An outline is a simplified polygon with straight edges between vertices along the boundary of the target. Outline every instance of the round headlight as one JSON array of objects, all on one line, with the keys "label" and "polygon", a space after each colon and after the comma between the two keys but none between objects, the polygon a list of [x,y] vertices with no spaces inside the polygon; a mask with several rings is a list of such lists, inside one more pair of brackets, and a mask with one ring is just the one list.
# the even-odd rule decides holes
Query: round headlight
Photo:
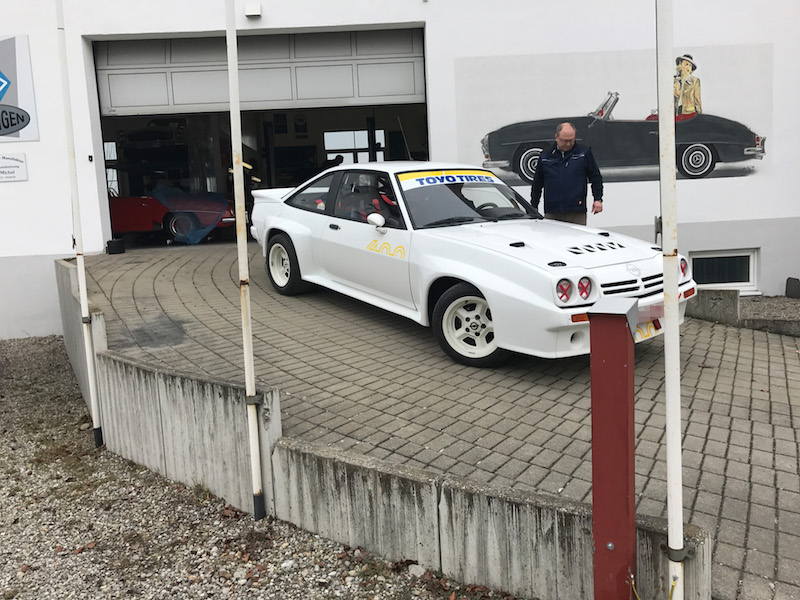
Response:
[{"label": "round headlight", "polygon": [[588,277],[584,277],[579,280],[578,285],[578,289],[579,295],[583,300],[587,300],[590,297],[592,289],[592,282]]},{"label": "round headlight", "polygon": [[570,299],[572,292],[572,282],[567,279],[562,279],[557,283],[556,287],[556,291],[558,299],[563,303],[567,303]]}]

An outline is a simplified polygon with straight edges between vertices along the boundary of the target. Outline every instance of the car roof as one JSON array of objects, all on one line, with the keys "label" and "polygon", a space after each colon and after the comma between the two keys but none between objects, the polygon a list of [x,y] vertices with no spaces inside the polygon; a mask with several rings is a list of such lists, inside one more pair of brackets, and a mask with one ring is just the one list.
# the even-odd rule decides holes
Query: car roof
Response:
[{"label": "car roof", "polygon": [[377,170],[386,172],[390,174],[394,174],[412,171],[460,170],[465,169],[487,171],[482,167],[458,163],[453,163],[429,161],[387,161],[385,162],[373,162],[338,165],[327,170],[326,172],[332,172],[346,170]]}]

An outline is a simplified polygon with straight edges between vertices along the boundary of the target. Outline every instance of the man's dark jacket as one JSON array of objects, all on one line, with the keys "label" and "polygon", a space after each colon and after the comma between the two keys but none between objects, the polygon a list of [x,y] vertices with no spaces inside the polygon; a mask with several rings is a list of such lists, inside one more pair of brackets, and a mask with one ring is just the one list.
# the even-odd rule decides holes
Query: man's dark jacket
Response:
[{"label": "man's dark jacket", "polygon": [[562,153],[555,144],[548,150],[541,153],[531,189],[531,202],[537,210],[543,188],[545,193],[544,203],[545,213],[587,212],[587,181],[591,182],[592,194],[595,201],[602,201],[603,189],[602,176],[590,149],[576,144],[570,150]]}]

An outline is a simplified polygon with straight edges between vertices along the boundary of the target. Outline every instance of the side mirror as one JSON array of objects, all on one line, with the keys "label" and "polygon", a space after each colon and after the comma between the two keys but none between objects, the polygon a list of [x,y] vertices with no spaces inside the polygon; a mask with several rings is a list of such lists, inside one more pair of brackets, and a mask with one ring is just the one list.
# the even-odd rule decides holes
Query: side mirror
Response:
[{"label": "side mirror", "polygon": [[367,222],[375,227],[380,230],[385,228],[386,221],[383,215],[377,212],[373,212],[367,216]]}]

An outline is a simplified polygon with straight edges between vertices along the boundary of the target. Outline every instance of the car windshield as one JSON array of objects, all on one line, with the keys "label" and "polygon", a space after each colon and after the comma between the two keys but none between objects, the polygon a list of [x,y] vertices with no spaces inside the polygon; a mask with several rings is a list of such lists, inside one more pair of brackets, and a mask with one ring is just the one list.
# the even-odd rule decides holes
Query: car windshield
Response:
[{"label": "car windshield", "polygon": [[516,192],[487,171],[446,171],[403,173],[398,176],[412,224],[416,229],[457,225],[467,223],[529,218],[542,218]]}]

